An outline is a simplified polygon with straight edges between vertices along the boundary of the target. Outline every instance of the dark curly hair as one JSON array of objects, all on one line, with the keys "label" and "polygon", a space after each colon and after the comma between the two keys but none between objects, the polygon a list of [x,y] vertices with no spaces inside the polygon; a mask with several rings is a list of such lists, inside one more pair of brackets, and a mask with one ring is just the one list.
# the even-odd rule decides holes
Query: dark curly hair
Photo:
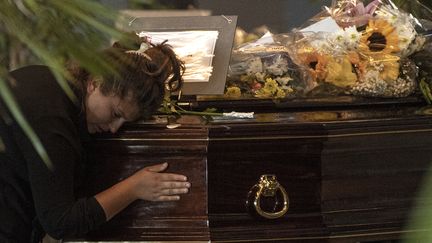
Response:
[{"label": "dark curly hair", "polygon": [[[94,81],[99,87],[102,93],[106,95],[112,94],[117,95],[122,99],[132,94],[132,100],[137,102],[142,117],[147,118],[159,108],[164,98],[165,90],[178,91],[181,87],[183,83],[183,74],[185,70],[184,63],[178,58],[170,45],[165,42],[155,45],[147,42],[145,38],[140,38],[134,34],[136,36],[131,43],[125,43],[120,41],[113,44],[113,46],[102,51],[103,58],[113,67],[112,71],[103,73],[102,75],[93,77],[85,68],[70,64],[68,68],[73,77],[72,84],[85,98],[86,92],[86,88],[89,81]],[[143,52],[137,51],[143,43],[149,47]],[[130,49],[132,45],[134,49]]]}]

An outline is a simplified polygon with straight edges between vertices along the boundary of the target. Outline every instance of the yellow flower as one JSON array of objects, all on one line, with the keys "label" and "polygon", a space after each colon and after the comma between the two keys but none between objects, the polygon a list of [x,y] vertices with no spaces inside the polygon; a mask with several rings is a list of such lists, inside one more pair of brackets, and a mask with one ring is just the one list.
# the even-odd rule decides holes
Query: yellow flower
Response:
[{"label": "yellow flower", "polygon": [[400,58],[396,56],[388,54],[382,55],[374,55],[370,57],[370,63],[376,66],[378,65],[382,65],[381,66],[379,77],[383,80],[389,83],[396,81],[399,76],[400,72],[400,64],[399,62]]},{"label": "yellow flower", "polygon": [[399,62],[384,62],[384,70],[380,73],[380,77],[385,81],[388,82],[392,82],[396,81],[399,76],[400,66]]},{"label": "yellow flower", "polygon": [[358,77],[359,75],[360,77],[365,74],[367,65],[368,65],[368,61],[360,58],[359,54],[356,52],[352,51],[348,53],[348,58],[352,65],[355,69]]},{"label": "yellow flower", "polygon": [[276,92],[278,87],[278,83],[274,80],[271,78],[267,78],[264,86],[264,89],[269,91],[270,93],[274,93]]},{"label": "yellow flower", "polygon": [[230,86],[232,87],[228,87],[226,92],[225,95],[226,96],[232,98],[237,98],[241,97],[241,92],[240,88],[235,86]]},{"label": "yellow flower", "polygon": [[326,70],[326,66],[328,62],[328,56],[323,54],[318,53],[316,50],[306,48],[302,50],[301,49],[299,56],[301,63],[308,68],[309,71],[313,80],[315,81],[319,80],[323,80],[325,79],[327,74]]},{"label": "yellow flower", "polygon": [[255,95],[255,97],[260,98],[267,98],[272,97],[272,93],[268,90],[263,88],[259,90],[258,90]]},{"label": "yellow flower", "polygon": [[385,20],[381,19],[375,20],[370,20],[368,25],[365,31],[360,39],[360,50],[364,53],[394,53],[399,51],[399,37],[395,27],[393,26]]},{"label": "yellow flower", "polygon": [[354,84],[357,80],[357,75],[353,71],[352,63],[351,62],[348,56],[344,56],[336,59],[335,58],[331,58],[329,59],[329,63],[327,65],[327,76],[326,81],[331,83],[339,87],[345,87],[354,85]]},{"label": "yellow flower", "polygon": [[268,98],[272,97],[279,98],[284,98],[286,95],[285,91],[280,88],[279,85],[276,80],[275,80],[271,78],[267,78],[263,88],[262,88],[257,91],[256,92],[255,97],[262,98]]},{"label": "yellow flower", "polygon": [[280,88],[278,88],[275,96],[277,98],[284,98],[286,95],[286,93]]}]

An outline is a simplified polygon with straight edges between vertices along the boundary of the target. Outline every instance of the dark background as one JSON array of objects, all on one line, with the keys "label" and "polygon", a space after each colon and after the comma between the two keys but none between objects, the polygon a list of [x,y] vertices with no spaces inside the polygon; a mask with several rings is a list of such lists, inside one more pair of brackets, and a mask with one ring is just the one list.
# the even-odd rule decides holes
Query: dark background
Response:
[{"label": "dark background", "polygon": [[258,27],[265,25],[274,33],[282,33],[290,31],[293,28],[301,25],[307,20],[321,11],[323,5],[330,6],[332,0],[161,0],[157,1],[133,0],[99,0],[103,3],[118,9],[196,9],[211,10],[212,15],[238,15],[238,26],[249,32]]},{"label": "dark background", "polygon": [[213,15],[238,15],[238,25],[248,32],[261,25],[266,25],[273,33],[281,33],[290,31],[292,28],[300,26],[302,24],[308,19],[320,12],[323,5],[330,6],[331,0],[314,1],[306,0],[200,0],[198,7],[202,9],[211,9]]}]

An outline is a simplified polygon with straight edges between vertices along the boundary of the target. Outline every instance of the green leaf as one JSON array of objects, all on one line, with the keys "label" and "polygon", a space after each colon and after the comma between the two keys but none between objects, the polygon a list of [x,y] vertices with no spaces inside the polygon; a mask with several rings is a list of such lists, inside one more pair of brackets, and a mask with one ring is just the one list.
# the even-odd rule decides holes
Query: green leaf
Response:
[{"label": "green leaf", "polygon": [[[0,63],[4,69],[10,69],[13,63],[13,68],[30,64],[44,64],[50,67],[59,84],[72,101],[77,102],[76,98],[66,81],[70,75],[67,71],[65,64],[68,60],[75,60],[93,74],[97,75],[112,70],[112,66],[97,53],[104,47],[108,47],[110,38],[117,39],[125,38],[126,34],[116,29],[114,25],[120,16],[117,12],[104,6],[96,1],[84,0],[65,1],[51,0],[15,0],[13,1],[0,1]],[[0,69],[0,98],[4,100],[5,104],[31,141],[37,151],[48,167],[52,167],[48,155],[34,132],[23,116],[6,83],[6,71]],[[28,50],[32,53],[34,58],[12,63],[8,60],[10,48],[20,48]]]},{"label": "green leaf", "polygon": [[431,90],[428,84],[425,80],[425,78],[422,78],[419,83],[420,89],[426,101],[429,105],[432,104],[432,95]]},{"label": "green leaf", "polygon": [[401,242],[406,243],[432,242],[432,235],[431,231],[432,227],[432,207],[429,206],[432,204],[432,171],[430,167],[426,174],[425,172],[423,183],[420,186],[419,192],[417,194],[415,205],[413,206],[411,211],[411,215],[408,221],[408,225],[405,232],[412,232],[406,235]]}]

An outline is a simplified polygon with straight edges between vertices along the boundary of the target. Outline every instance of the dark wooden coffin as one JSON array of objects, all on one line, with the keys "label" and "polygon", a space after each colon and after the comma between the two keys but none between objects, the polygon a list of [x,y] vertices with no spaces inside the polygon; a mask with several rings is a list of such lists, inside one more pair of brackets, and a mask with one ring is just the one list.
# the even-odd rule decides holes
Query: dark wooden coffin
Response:
[{"label": "dark wooden coffin", "polygon": [[[268,101],[255,102],[253,107],[247,101],[197,102],[190,108],[217,107],[223,110],[256,111],[254,119],[229,119],[217,118],[209,122],[198,117],[184,117],[178,121],[182,125],[174,129],[167,128],[168,118],[159,115],[154,121],[128,124],[116,135],[99,136],[87,145],[90,163],[88,167],[87,182],[79,193],[91,195],[130,175],[139,168],[165,161],[169,163],[168,171],[187,175],[192,184],[190,192],[177,202],[155,202],[138,201],[134,203],[99,230],[92,232],[85,238],[70,241],[123,241],[246,242],[360,242],[399,239],[421,229],[407,230],[408,217],[416,205],[416,199],[425,174],[432,162],[432,116],[423,108],[424,104],[419,99],[361,101],[341,98],[337,100],[295,101],[275,103]],[[288,196],[289,206],[285,214],[277,218],[265,218],[258,213],[254,201],[258,182],[263,175],[274,175]],[[267,214],[282,211],[284,199],[282,191],[277,188],[274,195],[259,196],[260,208]]]}]

